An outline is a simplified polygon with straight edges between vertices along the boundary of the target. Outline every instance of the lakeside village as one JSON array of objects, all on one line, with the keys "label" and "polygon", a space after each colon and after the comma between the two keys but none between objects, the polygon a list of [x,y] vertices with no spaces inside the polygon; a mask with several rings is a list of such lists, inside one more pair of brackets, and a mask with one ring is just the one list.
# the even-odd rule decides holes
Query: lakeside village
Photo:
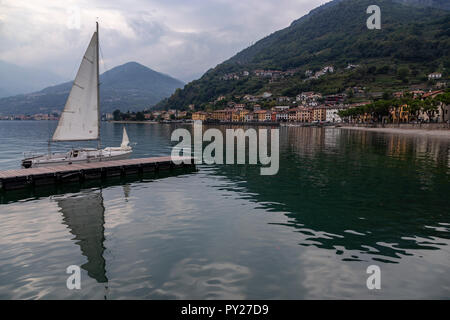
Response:
[{"label": "lakeside village", "polygon": [[[228,97],[221,95],[214,101],[210,102],[208,107],[201,111],[196,111],[196,106],[192,104],[180,110],[146,110],[138,112],[129,112],[123,113],[119,110],[109,113],[102,114],[102,121],[119,121],[160,122],[164,123],[177,122],[188,122],[196,120],[214,123],[297,123],[307,125],[319,124],[364,123],[450,123],[450,90],[445,83],[440,83],[436,90],[426,89],[418,89],[382,94],[378,99],[349,103],[348,94],[344,93],[324,96],[320,93],[314,92],[302,92],[294,97],[278,96],[266,91],[260,95],[247,95]],[[50,114],[0,116],[0,120],[59,120],[60,111],[55,110]],[[283,72],[274,70],[254,70],[256,77],[263,77],[273,79],[290,75],[297,70]],[[304,75],[309,79],[316,79],[328,73],[333,73],[335,69],[331,66],[327,66],[315,73],[309,70]],[[238,79],[242,76],[249,76],[248,71],[241,74],[228,74],[222,77],[223,81]],[[364,87],[349,88],[353,97],[364,97]],[[441,79],[442,74],[436,72],[428,75],[428,79],[433,81]],[[358,68],[358,65],[350,65],[346,68]]]}]

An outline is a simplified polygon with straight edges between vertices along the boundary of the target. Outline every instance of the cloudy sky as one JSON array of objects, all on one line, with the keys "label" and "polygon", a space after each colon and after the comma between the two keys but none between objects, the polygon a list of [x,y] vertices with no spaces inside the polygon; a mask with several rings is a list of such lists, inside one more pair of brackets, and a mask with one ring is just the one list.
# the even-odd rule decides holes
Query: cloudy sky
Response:
[{"label": "cloudy sky", "polygon": [[288,26],[291,22],[329,0],[132,0],[128,1],[106,0],[52,1],[36,0],[0,0],[0,60],[23,66],[30,66],[44,68],[69,79],[74,77],[81,57],[95,28],[95,22],[98,16],[100,27],[100,43],[104,62],[101,66],[101,72],[128,61],[137,61],[153,69],[173,76],[187,82],[199,77],[208,69],[227,59],[266,35]]}]

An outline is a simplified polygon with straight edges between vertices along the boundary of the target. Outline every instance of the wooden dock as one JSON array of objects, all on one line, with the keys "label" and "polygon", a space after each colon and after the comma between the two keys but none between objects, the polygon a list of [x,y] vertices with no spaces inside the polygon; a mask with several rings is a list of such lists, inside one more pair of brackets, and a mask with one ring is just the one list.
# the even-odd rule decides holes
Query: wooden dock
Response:
[{"label": "wooden dock", "polygon": [[97,162],[35,168],[12,170],[0,171],[0,190],[12,190],[38,186],[76,182],[82,182],[86,180],[105,179],[109,177],[113,177],[147,173],[152,172],[157,172],[161,170],[170,170],[176,168],[196,168],[192,158],[179,157],[175,160],[189,160],[181,164],[177,165],[172,161],[172,157],[168,156],[166,157],[159,157]]}]

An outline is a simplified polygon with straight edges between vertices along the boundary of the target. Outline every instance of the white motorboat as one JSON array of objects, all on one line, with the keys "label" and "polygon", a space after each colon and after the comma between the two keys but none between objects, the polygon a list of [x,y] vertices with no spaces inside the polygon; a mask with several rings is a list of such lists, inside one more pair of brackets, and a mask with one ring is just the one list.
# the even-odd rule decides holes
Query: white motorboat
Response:
[{"label": "white motorboat", "polygon": [[100,129],[99,68],[99,51],[98,24],[94,33],[88,47],[84,55],[56,129],[51,140],[49,142],[49,151],[51,142],[74,141],[98,141],[98,148],[83,148],[73,149],[65,153],[53,153],[49,152],[43,155],[26,155],[22,162],[22,167],[26,168],[48,166],[63,165],[125,159],[132,153],[127,133],[124,126],[122,143],[120,147],[108,147],[101,150],[100,143]]}]

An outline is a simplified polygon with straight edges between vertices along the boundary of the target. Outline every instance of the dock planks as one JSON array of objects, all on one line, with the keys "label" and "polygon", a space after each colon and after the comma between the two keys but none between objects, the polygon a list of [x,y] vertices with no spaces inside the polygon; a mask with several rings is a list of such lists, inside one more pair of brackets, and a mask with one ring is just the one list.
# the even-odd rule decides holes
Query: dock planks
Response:
[{"label": "dock planks", "polygon": [[186,166],[186,164],[175,165],[172,160],[182,160],[189,166],[194,167],[193,159],[189,157],[180,157],[174,158],[167,156],[165,157],[159,157],[118,160],[54,166],[24,169],[0,171],[0,189],[8,190],[11,189],[18,189],[26,187],[30,185],[45,185],[59,183],[70,182],[78,180],[101,178],[105,178],[109,176],[114,176],[155,171],[162,169],[170,169],[176,167]]}]

